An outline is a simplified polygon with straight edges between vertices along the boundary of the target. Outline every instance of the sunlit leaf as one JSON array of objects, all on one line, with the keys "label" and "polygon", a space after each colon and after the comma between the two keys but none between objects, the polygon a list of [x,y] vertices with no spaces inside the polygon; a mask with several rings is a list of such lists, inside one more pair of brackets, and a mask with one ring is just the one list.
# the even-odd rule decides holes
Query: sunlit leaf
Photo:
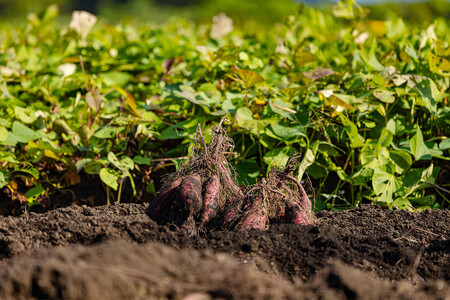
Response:
[{"label": "sunlit leaf", "polygon": [[7,139],[8,135],[8,130],[4,127],[0,126],[0,142],[5,141]]},{"label": "sunlit leaf", "polygon": [[28,141],[37,139],[39,136],[39,134],[33,130],[21,123],[17,121],[14,121],[12,125],[12,133],[19,142],[24,143],[28,143]]},{"label": "sunlit leaf", "polygon": [[431,158],[430,152],[426,145],[425,145],[421,129],[418,126],[416,134],[412,137],[410,143],[410,147],[411,151],[415,157],[416,160],[430,160]]},{"label": "sunlit leaf", "polygon": [[85,97],[87,104],[96,112],[98,112],[100,109],[102,101],[100,93],[97,89],[93,89],[93,90],[87,93]]},{"label": "sunlit leaf", "polygon": [[29,202],[33,202],[36,198],[45,194],[45,190],[40,184],[30,189],[24,194],[27,199]]},{"label": "sunlit leaf", "polygon": [[438,74],[445,77],[449,77],[450,75],[450,61],[446,58],[437,56],[430,51],[428,51],[428,57],[429,61],[430,71]]},{"label": "sunlit leaf", "polygon": [[131,111],[135,116],[140,117],[140,115],[138,111],[137,110],[137,106],[134,97],[129,93],[127,93],[127,95],[125,99],[128,106],[131,110]]},{"label": "sunlit leaf", "polygon": [[303,154],[301,162],[299,168],[299,172],[297,176],[297,178],[300,182],[301,181],[305,172],[308,167],[312,165],[315,161],[316,154],[317,154],[318,147],[317,145],[312,149],[308,148],[304,154]]},{"label": "sunlit leaf", "polygon": [[106,185],[110,187],[114,190],[117,191],[118,185],[118,181],[120,177],[119,173],[116,171],[112,169],[108,168],[102,168],[99,173],[99,175],[101,179]]},{"label": "sunlit leaf", "polygon": [[[439,149],[443,150],[447,150],[450,149],[450,138],[447,138],[443,140],[439,145]],[[1,137],[0,139],[1,141]]]},{"label": "sunlit leaf", "polygon": [[351,142],[353,148],[358,148],[363,146],[364,144],[364,138],[358,133],[358,129],[356,125],[350,120],[348,118],[341,114],[340,117],[342,122]]},{"label": "sunlit leaf", "polygon": [[94,133],[94,136],[101,139],[106,139],[115,137],[118,133],[125,129],[124,127],[120,127],[104,126]]},{"label": "sunlit leaf", "polygon": [[330,75],[334,73],[334,71],[330,69],[326,68],[317,68],[307,72],[303,72],[303,75],[311,79],[316,80]]},{"label": "sunlit leaf", "polygon": [[249,70],[240,69],[236,66],[233,66],[230,70],[228,76],[234,80],[239,82],[246,88],[250,88],[259,83],[266,80],[254,72]]},{"label": "sunlit leaf", "polygon": [[101,78],[102,78],[104,83],[109,86],[123,86],[127,84],[133,76],[128,73],[115,71],[110,71],[112,72],[106,72],[101,74]]},{"label": "sunlit leaf", "polygon": [[350,110],[354,109],[354,107],[342,100],[341,97],[339,97],[335,95],[332,95],[328,98],[326,98],[325,103],[327,105],[333,105],[342,107],[346,109]]},{"label": "sunlit leaf", "polygon": [[391,103],[395,102],[395,97],[394,95],[395,93],[391,91],[379,89],[373,91],[373,95],[379,100],[385,103]]},{"label": "sunlit leaf", "polygon": [[295,152],[295,149],[291,147],[285,147],[283,148],[278,148],[268,151],[264,157],[264,161],[267,165],[272,166],[284,167],[289,158],[291,154]]}]

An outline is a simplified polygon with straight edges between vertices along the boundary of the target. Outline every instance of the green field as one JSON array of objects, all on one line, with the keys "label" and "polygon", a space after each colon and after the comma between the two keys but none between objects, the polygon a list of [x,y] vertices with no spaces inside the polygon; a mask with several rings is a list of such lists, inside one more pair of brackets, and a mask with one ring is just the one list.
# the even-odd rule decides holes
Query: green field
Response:
[{"label": "green field", "polygon": [[[448,99],[450,68],[450,23],[445,11],[429,11],[416,20],[410,16],[404,20],[391,9],[376,6],[368,10],[348,1],[323,9],[301,5],[292,9],[289,3],[277,10],[269,6],[255,17],[245,18],[255,8],[250,5],[243,13],[219,1],[218,8],[230,15],[207,16],[212,8],[200,10],[197,16],[192,8],[175,17],[155,23],[126,20],[114,22],[106,17],[92,20],[92,29],[80,21],[59,15],[57,5],[49,6],[42,14],[31,14],[25,19],[1,25],[0,39],[0,201],[14,201],[33,206],[51,200],[53,194],[74,189],[85,173],[100,178],[108,201],[136,201],[143,197],[141,190],[150,195],[155,194],[155,180],[148,176],[158,169],[181,165],[200,123],[208,143],[212,127],[226,116],[228,135],[234,139],[236,155],[233,162],[242,183],[253,183],[266,176],[270,169],[284,165],[293,152],[302,153],[301,164],[315,189],[315,210],[352,208],[362,203],[376,202],[388,208],[419,209],[449,207],[450,150],[450,110]],[[130,187],[130,196],[121,197],[124,183]]]}]

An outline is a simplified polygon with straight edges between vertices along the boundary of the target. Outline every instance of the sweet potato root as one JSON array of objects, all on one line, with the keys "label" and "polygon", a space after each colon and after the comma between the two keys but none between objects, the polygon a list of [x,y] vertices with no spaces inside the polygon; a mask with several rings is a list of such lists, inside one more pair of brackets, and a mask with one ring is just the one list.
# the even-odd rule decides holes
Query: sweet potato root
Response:
[{"label": "sweet potato root", "polygon": [[179,204],[181,209],[184,209],[187,213],[188,217],[192,216],[200,212],[202,205],[203,201],[202,196],[202,177],[198,174],[192,174],[185,177],[182,182],[179,188],[179,192],[177,198]]},{"label": "sweet potato root", "polygon": [[289,200],[286,201],[285,212],[285,223],[288,223],[302,225],[308,225],[308,221],[305,218],[305,213],[302,209],[299,204]]},{"label": "sweet potato root", "polygon": [[238,219],[241,215],[244,204],[244,198],[240,197],[242,198],[235,199],[226,209],[223,215],[223,225],[228,228],[232,227],[232,226]]},{"label": "sweet potato root", "polygon": [[182,182],[182,178],[180,178],[163,187],[163,189],[159,191],[155,198],[151,201],[149,206],[147,209],[146,214],[152,219],[156,221],[160,221],[162,217],[162,213],[170,204],[171,199],[175,196],[178,188]]},{"label": "sweet potato root", "polygon": [[245,214],[243,218],[237,227],[237,231],[243,231],[253,229],[257,229],[264,230],[266,226],[267,216],[267,211],[261,200],[257,198],[253,203],[249,210]]},{"label": "sweet potato root", "polygon": [[220,183],[218,176],[215,175],[210,177],[206,183],[204,188],[203,199],[203,211],[201,217],[201,221],[203,225],[216,216],[219,205],[219,201]]},{"label": "sweet potato root", "polygon": [[[300,184],[299,188],[300,188],[301,201],[300,205],[305,212],[309,215],[311,214],[312,208],[312,203],[307,194],[305,190],[301,184]],[[308,219],[307,221],[309,221]]]}]

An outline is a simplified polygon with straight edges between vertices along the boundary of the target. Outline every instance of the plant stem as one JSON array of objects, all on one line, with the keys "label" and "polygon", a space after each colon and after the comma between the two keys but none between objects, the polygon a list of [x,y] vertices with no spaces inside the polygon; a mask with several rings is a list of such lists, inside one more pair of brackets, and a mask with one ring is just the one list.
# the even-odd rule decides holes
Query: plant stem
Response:
[{"label": "plant stem", "polygon": [[126,177],[126,176],[122,178],[121,177],[119,186],[118,197],[117,202],[120,203],[122,193],[123,183]]},{"label": "plant stem", "polygon": [[250,107],[249,106],[248,101],[248,88],[245,88],[246,96],[246,108]]},{"label": "plant stem", "polygon": [[108,185],[106,188],[107,201],[107,205],[110,205],[110,189]]}]

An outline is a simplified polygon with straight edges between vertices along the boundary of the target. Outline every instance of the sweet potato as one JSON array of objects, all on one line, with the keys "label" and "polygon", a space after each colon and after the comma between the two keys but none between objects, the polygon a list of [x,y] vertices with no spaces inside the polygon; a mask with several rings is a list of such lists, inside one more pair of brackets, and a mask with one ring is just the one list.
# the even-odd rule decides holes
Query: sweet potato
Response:
[{"label": "sweet potato", "polygon": [[305,217],[305,211],[301,208],[299,204],[289,200],[286,201],[285,210],[285,223],[288,223],[302,225],[308,225],[308,221]]},{"label": "sweet potato", "polygon": [[181,209],[183,209],[187,212],[187,216],[189,217],[196,214],[201,210],[203,201],[202,196],[202,180],[200,174],[192,174],[185,177],[182,182],[179,188],[179,192],[177,198],[179,204]]},{"label": "sweet potato", "polygon": [[237,231],[243,231],[253,229],[257,229],[264,230],[266,226],[267,216],[267,211],[261,200],[256,200],[245,214],[243,218],[237,227]]},{"label": "sweet potato", "polygon": [[305,190],[301,184],[298,186],[300,187],[301,203],[302,204],[300,204],[303,210],[308,214],[310,214],[312,210],[312,205],[311,201],[308,196]]},{"label": "sweet potato", "polygon": [[244,199],[245,198],[241,197],[239,198],[234,200],[226,209],[223,215],[223,222],[226,227],[230,228],[233,223],[238,219],[241,214],[244,203]]},{"label": "sweet potato", "polygon": [[166,207],[170,206],[170,200],[174,197],[176,192],[182,181],[182,178],[180,178],[163,187],[158,193],[155,198],[151,201],[149,206],[146,212],[148,216],[152,219],[156,221],[160,220],[162,216],[161,215],[163,211]]},{"label": "sweet potato", "polygon": [[217,175],[213,175],[215,176],[210,177],[206,183],[204,188],[203,199],[203,211],[201,217],[201,221],[203,225],[216,216],[219,205],[219,201],[220,181]]}]

